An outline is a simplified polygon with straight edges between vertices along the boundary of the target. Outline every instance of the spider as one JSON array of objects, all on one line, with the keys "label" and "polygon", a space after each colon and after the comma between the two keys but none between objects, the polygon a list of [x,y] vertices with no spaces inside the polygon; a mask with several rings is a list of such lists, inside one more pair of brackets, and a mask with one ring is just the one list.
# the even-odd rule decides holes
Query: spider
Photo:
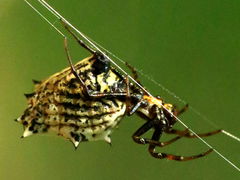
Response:
[{"label": "spider", "polygon": [[[148,150],[151,155],[156,158],[161,159],[165,158],[170,160],[183,161],[191,160],[205,156],[214,150],[210,149],[205,152],[191,156],[181,156],[155,151],[156,147],[163,147],[172,144],[183,137],[190,138],[196,138],[197,136],[191,133],[188,129],[184,130],[177,130],[173,128],[177,121],[176,117],[180,115],[187,110],[188,105],[179,110],[171,104],[164,102],[159,96],[153,97],[148,94],[135,84],[129,81],[128,76],[124,76],[115,68],[111,64],[106,55],[91,48],[80,39],[77,36],[64,20],[60,19],[61,23],[77,42],[81,46],[91,53],[91,56],[80,61],[74,66],[72,62],[67,43],[67,38],[64,39],[64,47],[70,67],[59,72],[42,81],[34,81],[35,85],[35,89],[33,93],[29,94],[25,94],[28,101],[28,106],[22,115],[16,120],[24,126],[23,138],[35,133],[44,133],[52,131],[72,142],[76,149],[80,142],[100,140],[104,140],[108,143],[111,143],[110,135],[114,129],[119,123],[123,116],[127,115],[130,116],[136,113],[146,121],[132,136],[133,139],[137,144],[148,145]],[[126,65],[132,73],[134,79],[137,83],[141,84],[136,70],[126,62]],[[165,142],[161,142],[160,138],[163,133],[172,134],[177,136]],[[198,134],[199,137],[207,137],[222,132],[222,130],[216,130],[208,133]],[[153,133],[150,139],[142,137],[151,129],[153,129]]]}]

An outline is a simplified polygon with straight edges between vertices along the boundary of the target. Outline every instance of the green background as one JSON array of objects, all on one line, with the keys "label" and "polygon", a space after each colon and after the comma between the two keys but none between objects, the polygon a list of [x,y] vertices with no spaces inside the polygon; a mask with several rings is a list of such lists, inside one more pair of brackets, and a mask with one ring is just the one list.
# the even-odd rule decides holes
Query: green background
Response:
[{"label": "green background", "polygon": [[[148,76],[172,91],[191,105],[203,115],[198,115],[191,109],[180,118],[196,132],[205,132],[220,128],[228,130],[234,134],[240,136],[239,99],[240,88],[239,84],[240,62],[240,0],[224,0],[151,0],[147,1],[135,0],[124,1],[110,0],[48,0],[50,4],[79,29],[106,48],[131,64]],[[119,127],[112,135],[112,147],[103,142],[82,143],[76,152],[70,143],[57,136],[38,135],[23,139],[18,138],[22,135],[22,127],[12,120],[21,115],[26,106],[26,101],[22,93],[32,92],[31,79],[43,79],[67,66],[66,57],[63,48],[63,38],[51,27],[45,22],[22,0],[0,0],[0,7],[0,111],[0,179],[33,179],[37,180],[50,179],[105,179],[226,179],[239,179],[239,172],[214,153],[204,158],[183,163],[165,160],[158,160],[151,157],[147,151],[147,146],[142,146],[134,143],[131,138],[132,133],[145,122],[136,115],[129,117],[125,117]],[[240,144],[224,135],[218,135],[205,139],[240,167]],[[209,149],[202,143],[196,139],[184,139],[158,151],[186,155],[196,154]],[[143,84],[154,94],[160,95],[169,102],[183,106],[184,104],[146,78],[141,78]],[[74,61],[76,62],[89,55],[85,50],[80,48],[72,39],[69,43]],[[60,24],[35,1],[36,7],[40,10],[53,22],[60,28]],[[208,120],[204,120],[205,115]]]}]

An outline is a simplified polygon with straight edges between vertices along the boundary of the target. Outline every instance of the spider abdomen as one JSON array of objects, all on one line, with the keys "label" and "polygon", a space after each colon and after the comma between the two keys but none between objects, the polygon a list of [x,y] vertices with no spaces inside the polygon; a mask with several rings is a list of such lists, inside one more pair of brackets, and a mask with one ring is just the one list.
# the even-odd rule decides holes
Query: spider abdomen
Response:
[{"label": "spider abdomen", "polygon": [[[44,81],[35,86],[35,90],[31,97],[28,97],[28,107],[22,116],[17,120],[24,125],[25,131],[23,137],[27,136],[33,133],[53,131],[67,139],[71,140],[76,147],[80,141],[104,140],[110,143],[109,135],[119,122],[121,117],[125,115],[126,107],[126,103],[124,99],[111,96],[99,97],[94,98],[86,96],[83,91],[84,90],[79,81],[72,72],[70,68],[67,68],[62,71],[53,75]],[[88,89],[96,93],[111,92],[117,85],[122,86],[122,78],[111,70],[95,75],[93,72],[92,64],[97,60],[90,57],[81,61],[75,66],[79,75],[83,80]]]}]

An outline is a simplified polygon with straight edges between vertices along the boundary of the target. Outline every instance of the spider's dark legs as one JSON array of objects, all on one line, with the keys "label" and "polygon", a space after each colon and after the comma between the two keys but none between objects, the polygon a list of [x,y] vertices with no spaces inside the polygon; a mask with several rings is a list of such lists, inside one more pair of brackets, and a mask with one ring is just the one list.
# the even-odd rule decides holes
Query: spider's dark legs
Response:
[{"label": "spider's dark legs", "polygon": [[131,110],[131,105],[130,98],[131,94],[130,96],[129,82],[128,76],[127,75],[125,79],[126,87],[126,104],[127,114],[128,112],[128,115]]},{"label": "spider's dark legs", "polygon": [[[67,47],[67,40],[65,37],[65,50],[67,54],[68,60],[71,67],[71,69],[74,75],[80,80],[81,84],[84,89],[85,94],[86,94],[90,97],[94,97],[99,98],[109,96],[128,96],[127,92],[109,92],[105,93],[93,92],[89,91],[89,89],[85,86],[83,81],[76,72],[76,71],[72,63],[68,48]],[[69,25],[64,22],[64,20],[60,19],[61,22],[65,28],[74,38],[78,43],[79,45],[83,47],[87,50],[92,54],[94,55],[97,60],[99,56],[105,56],[99,52],[94,50],[86,44],[80,39],[78,37],[73,31]],[[126,66],[131,67],[130,69],[132,70],[133,74],[135,74],[134,77],[138,78],[137,74],[134,68],[129,65]],[[127,82],[126,85],[129,90],[129,82]],[[135,81],[139,82],[138,80]]]},{"label": "spider's dark legs", "polygon": [[[213,149],[209,149],[209,150],[203,153],[197,155],[189,156],[179,156],[171,154],[163,153],[156,152],[155,149],[156,145],[152,144],[150,144],[148,149],[150,154],[154,157],[159,159],[163,159],[165,158],[171,160],[182,161],[186,161],[195,159],[205,156],[211,152],[213,151]],[[153,134],[152,139],[152,140],[157,141],[159,141],[161,134],[162,133],[160,129],[156,129]]]},{"label": "spider's dark legs", "polygon": [[132,136],[133,139],[136,143],[141,144],[147,144],[148,141],[150,141],[150,139],[142,138],[141,139],[141,135],[145,134],[149,129],[153,128],[154,124],[155,123],[151,120],[150,120],[147,122],[138,129]]},{"label": "spider's dark legs", "polygon": [[[196,138],[199,136],[200,137],[206,137],[214,135],[222,132],[222,130],[221,129],[205,133],[197,134],[198,136],[197,136],[192,133],[187,129],[183,130],[178,130],[170,128],[171,129],[167,129],[166,128],[165,133],[171,134],[175,134],[182,137],[192,138]],[[178,116],[185,112],[189,107],[187,103],[182,109],[178,110],[175,109],[174,114],[176,116]]]},{"label": "spider's dark legs", "polygon": [[[134,94],[130,94],[130,90],[129,87],[130,85],[128,76],[125,77],[126,89],[126,103],[127,111],[126,111],[129,116],[135,113],[139,107],[143,104],[144,104],[142,97],[141,97],[138,95]],[[131,101],[131,97],[132,98],[137,100],[137,103],[133,104]]]},{"label": "spider's dark legs", "polygon": [[131,71],[133,75],[134,80],[136,80],[141,86],[141,83],[138,76],[136,69],[128,63],[126,61],[125,64]]},{"label": "spider's dark legs", "polygon": [[95,51],[86,44],[81,40],[77,37],[77,36],[70,28],[61,18],[60,20],[61,22],[65,28],[74,38],[78,43],[78,44],[87,50],[92,54],[94,54],[97,52]]},{"label": "spider's dark legs", "polygon": [[[156,122],[153,121],[155,120],[151,120],[147,122],[134,133],[133,136],[132,135],[134,141],[139,144],[149,144],[149,148],[148,149],[150,154],[154,157],[159,159],[163,159],[166,158],[170,160],[183,161],[191,160],[199,158],[204,156],[208,154],[214,150],[210,149],[207,151],[203,153],[197,155],[189,156],[179,156],[171,154],[163,153],[156,152],[155,149],[157,147],[163,147],[172,143],[176,141],[182,137],[180,136],[178,136],[174,138],[169,141],[165,142],[159,142],[160,137],[163,131],[161,126],[156,126]],[[152,136],[152,139],[150,139],[139,137],[142,135],[148,131],[148,130],[152,128],[155,127],[155,130]]]},{"label": "spider's dark legs", "polygon": [[78,73],[76,71],[72,62],[68,47],[67,40],[66,36],[64,39],[64,47],[67,57],[72,73],[74,74],[76,78],[78,78],[81,84],[81,87],[83,87],[84,94],[85,94],[89,95],[88,90],[83,81],[80,77]]},{"label": "spider's dark legs", "polygon": [[[159,142],[159,140],[163,132],[165,132],[168,126],[162,117],[162,113],[161,109],[158,108],[153,106],[152,108],[153,118],[149,120],[134,133],[132,137],[135,142],[139,144],[149,144],[149,148],[148,149],[150,154],[154,157],[159,159],[163,159],[166,158],[170,160],[182,161],[186,161],[196,159],[205,156],[211,152],[213,151],[213,149],[209,149],[208,151],[195,155],[191,156],[179,156],[171,154],[166,153],[162,153],[156,152],[155,148],[158,147],[162,147],[170,144],[178,140],[188,133],[188,131],[182,131],[180,135],[166,142]],[[154,132],[151,139],[144,138],[140,137],[147,132],[149,130],[153,128]]]},{"label": "spider's dark legs", "polygon": [[[160,142],[157,140],[140,137],[144,134],[149,130],[152,128],[157,128],[159,133],[161,134],[162,130],[163,129],[165,125],[164,126],[160,120],[149,120],[139,128],[132,136],[133,139],[136,143],[141,144],[151,144],[156,146],[163,147],[172,143],[183,137],[179,136],[174,137],[176,138],[171,139],[168,141],[164,142]],[[156,129],[155,132],[157,131]]]},{"label": "spider's dark legs", "polygon": [[175,110],[173,114],[176,116],[178,116],[182,114],[183,113],[188,110],[189,106],[187,103],[183,108],[179,110]]}]

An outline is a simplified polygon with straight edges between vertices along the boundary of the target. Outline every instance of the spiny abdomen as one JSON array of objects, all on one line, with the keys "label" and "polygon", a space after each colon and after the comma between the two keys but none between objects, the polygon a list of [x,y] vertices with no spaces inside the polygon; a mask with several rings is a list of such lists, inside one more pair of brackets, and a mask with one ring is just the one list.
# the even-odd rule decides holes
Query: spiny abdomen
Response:
[{"label": "spiny abdomen", "polygon": [[[121,118],[125,113],[126,105],[124,101],[114,97],[92,98],[90,99],[84,96],[83,89],[80,84],[78,79],[71,73],[70,68],[67,68],[62,71],[53,75],[41,83],[36,85],[34,93],[28,98],[28,107],[18,121],[23,124],[25,130],[23,136],[24,137],[28,136],[34,133],[53,131],[67,139],[71,140],[77,148],[80,141],[104,140],[110,143],[110,139],[109,136],[112,130],[119,122]],[[117,86],[113,83],[119,82],[121,78],[110,70],[107,75],[103,73],[96,76],[93,74],[92,65],[94,62],[91,57],[83,60],[75,66],[79,74],[83,79],[87,86],[92,90],[101,92],[102,91],[106,92],[111,91],[111,86]],[[100,81],[104,78],[104,82]]]}]

